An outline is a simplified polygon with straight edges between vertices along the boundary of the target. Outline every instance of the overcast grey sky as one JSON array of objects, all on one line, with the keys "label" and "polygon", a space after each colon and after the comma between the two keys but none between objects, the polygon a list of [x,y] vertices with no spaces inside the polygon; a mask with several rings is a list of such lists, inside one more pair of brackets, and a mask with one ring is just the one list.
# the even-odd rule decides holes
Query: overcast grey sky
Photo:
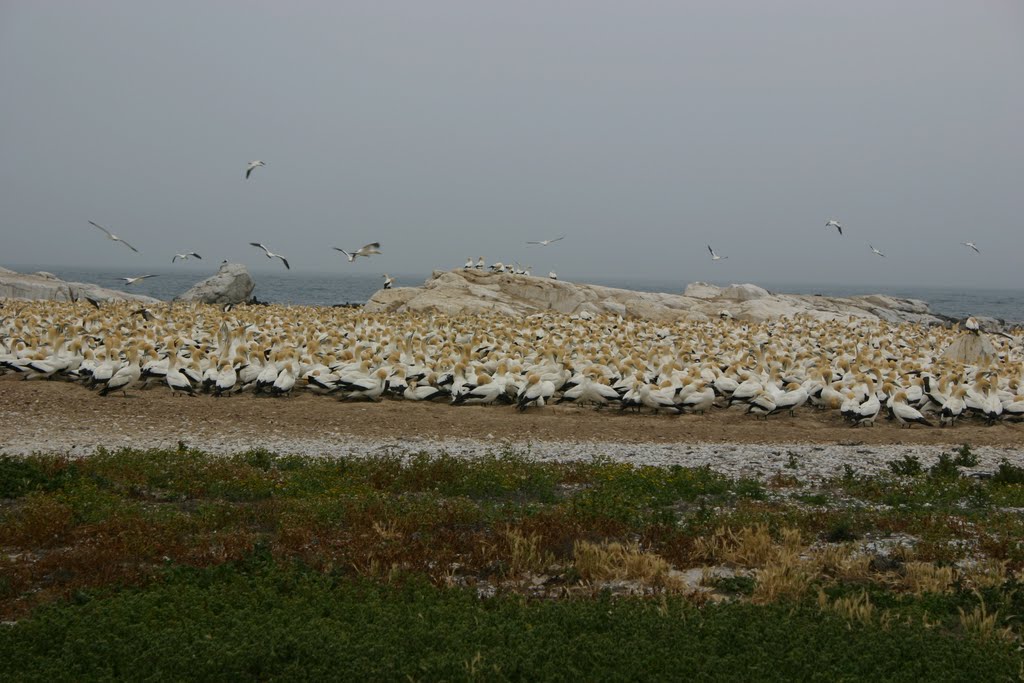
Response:
[{"label": "overcast grey sky", "polygon": [[[1024,288],[1024,4],[1016,0],[723,1],[469,0],[334,2],[2,2],[0,6],[0,264],[76,264],[140,270],[168,264],[175,251],[199,250],[207,268],[224,258],[270,268],[248,241],[262,241],[290,258],[294,272],[420,272],[461,265],[469,255],[557,269],[563,276],[859,284],[941,284]],[[330,246],[353,247],[379,239],[384,255],[350,265]],[[87,221],[106,225],[139,248],[140,256],[104,239]],[[567,239],[543,250],[523,243],[564,234]],[[250,159],[267,161],[248,183],[241,176]],[[844,222],[843,238],[823,225],[834,216]],[[730,258],[712,265],[705,243]],[[980,257],[957,243],[977,241]],[[872,256],[869,242],[889,256]]]}]

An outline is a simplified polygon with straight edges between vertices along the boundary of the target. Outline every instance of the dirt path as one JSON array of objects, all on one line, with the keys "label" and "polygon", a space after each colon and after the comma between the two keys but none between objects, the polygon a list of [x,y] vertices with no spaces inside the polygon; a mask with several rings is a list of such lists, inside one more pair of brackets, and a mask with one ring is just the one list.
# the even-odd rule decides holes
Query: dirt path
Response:
[{"label": "dirt path", "polygon": [[836,414],[803,409],[793,418],[786,415],[771,418],[767,423],[744,414],[741,409],[716,410],[707,415],[655,416],[568,406],[551,406],[520,413],[507,406],[453,407],[445,404],[384,401],[377,403],[344,402],[306,394],[287,399],[258,398],[247,394],[218,399],[208,396],[172,397],[162,388],[103,398],[83,387],[60,382],[20,381],[15,376],[0,377],[0,450],[60,449],[72,446],[186,441],[191,444],[234,439],[250,443],[262,437],[278,443],[284,440],[343,441],[349,437],[395,441],[406,439],[473,439],[521,442],[531,441],[651,443],[822,444],[962,444],[1024,449],[1024,424],[998,424],[989,428],[978,422],[966,422],[953,429],[903,428],[881,419],[875,428],[850,429]]}]

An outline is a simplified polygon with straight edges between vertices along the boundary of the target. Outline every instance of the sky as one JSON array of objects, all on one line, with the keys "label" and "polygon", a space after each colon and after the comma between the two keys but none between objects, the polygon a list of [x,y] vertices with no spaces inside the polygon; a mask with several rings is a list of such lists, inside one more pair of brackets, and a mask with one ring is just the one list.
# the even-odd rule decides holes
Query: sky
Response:
[{"label": "sky", "polygon": [[[791,1],[407,0],[352,2],[149,2],[0,0],[0,265],[44,264],[110,268],[129,275],[164,266],[175,252],[199,251],[205,262],[174,267],[210,269],[222,259],[279,270],[248,243],[256,240],[289,257],[292,273],[420,273],[461,266],[468,256],[531,265],[536,274],[555,269],[563,279],[652,279],[1024,288],[1024,4],[1016,0]],[[379,240],[383,254],[349,264],[332,246],[349,249]],[[88,221],[103,224],[139,248],[140,255],[105,239]],[[524,244],[565,234],[565,239],[544,249]],[[245,181],[244,166],[255,158],[267,162]],[[844,235],[824,226],[831,217],[841,221]],[[712,263],[706,244],[729,259]],[[974,240],[980,255],[961,245]]]}]

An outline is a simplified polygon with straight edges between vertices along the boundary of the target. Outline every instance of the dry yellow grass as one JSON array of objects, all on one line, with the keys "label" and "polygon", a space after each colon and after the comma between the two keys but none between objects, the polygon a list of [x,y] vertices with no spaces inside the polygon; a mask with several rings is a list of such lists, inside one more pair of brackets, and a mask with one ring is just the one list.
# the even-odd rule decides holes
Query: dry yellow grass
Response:
[{"label": "dry yellow grass", "polygon": [[926,593],[943,594],[951,592],[956,576],[956,571],[951,567],[938,567],[930,563],[915,561],[906,563],[902,580],[902,585],[916,595],[921,595]]},{"label": "dry yellow grass", "polygon": [[637,543],[592,543],[585,541],[577,541],[574,546],[574,565],[581,578],[587,581],[632,580],[646,585],[674,590],[682,589],[682,583],[672,579],[670,575],[671,565],[664,559],[656,554],[643,551]]}]

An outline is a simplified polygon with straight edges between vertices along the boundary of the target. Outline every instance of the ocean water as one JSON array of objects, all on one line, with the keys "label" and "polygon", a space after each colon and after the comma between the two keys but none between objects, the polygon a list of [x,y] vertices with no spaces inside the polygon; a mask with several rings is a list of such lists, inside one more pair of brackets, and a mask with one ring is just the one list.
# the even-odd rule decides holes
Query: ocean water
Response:
[{"label": "ocean water", "polygon": [[[927,301],[933,312],[960,318],[971,315],[991,317],[1009,321],[1024,322],[1024,290],[1005,289],[877,286],[821,285],[801,283],[755,283],[775,293],[818,294],[829,296],[849,296],[871,294],[884,294]],[[329,305],[365,302],[383,285],[381,274],[307,273],[250,271],[256,283],[255,296],[262,302],[307,305]],[[148,270],[157,276],[128,287],[119,279],[122,273],[102,269],[36,265],[10,265],[13,270],[26,273],[46,270],[67,281],[86,282],[169,300],[216,271],[216,265],[206,269],[189,268]],[[688,283],[669,279],[620,279],[604,277],[576,277],[574,281],[642,291],[681,293]],[[392,273],[396,287],[420,285],[429,277],[428,273]],[[719,286],[729,282],[713,282]]]}]

